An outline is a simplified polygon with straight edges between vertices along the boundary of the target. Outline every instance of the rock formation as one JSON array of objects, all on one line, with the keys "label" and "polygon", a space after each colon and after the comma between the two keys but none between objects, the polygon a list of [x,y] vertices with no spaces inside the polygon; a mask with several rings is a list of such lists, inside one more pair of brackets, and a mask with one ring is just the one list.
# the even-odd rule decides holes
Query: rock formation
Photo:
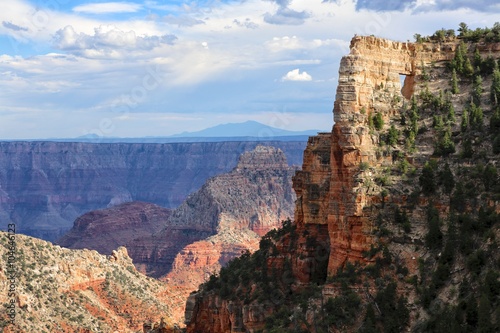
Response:
[{"label": "rock formation", "polygon": [[[235,166],[241,153],[255,148],[259,142],[213,142],[150,144],[128,143],[101,144],[50,142],[0,142],[0,230],[6,230],[6,224],[12,222],[17,224],[19,232],[52,241],[60,237],[71,228],[72,224],[76,218],[89,211],[100,209],[131,201],[141,201],[153,203],[168,208],[174,208],[181,204],[189,194],[200,188],[207,179],[218,174],[229,171]],[[271,145],[282,148],[291,164],[300,165],[305,142],[265,142],[264,145]]]},{"label": "rock formation", "polygon": [[[419,197],[424,176],[401,176],[400,168],[422,168],[436,151],[443,137],[463,146],[467,136],[485,136],[479,132],[460,134],[460,124],[449,110],[457,106],[457,114],[465,118],[464,102],[471,96],[447,96],[444,102],[443,91],[449,84],[449,79],[426,78],[425,67],[438,75],[451,76],[448,65],[455,56],[461,41],[455,37],[436,42],[404,43],[373,37],[356,36],[351,40],[351,53],[342,58],[339,71],[339,81],[334,108],[334,125],[331,133],[322,133],[310,138],[304,153],[303,167],[293,178],[294,189],[297,195],[294,226],[286,232],[267,236],[258,256],[243,259],[218,278],[214,277],[189,298],[186,307],[187,332],[257,332],[272,327],[284,329],[291,327],[319,331],[315,318],[322,318],[322,329],[328,332],[333,325],[341,331],[355,332],[342,324],[348,314],[342,308],[347,301],[341,295],[346,293],[365,305],[373,303],[377,283],[368,269],[375,267],[392,266],[384,272],[400,278],[391,287],[403,294],[410,289],[403,276],[390,270],[402,266],[417,278],[416,258],[436,264],[436,259],[415,244],[430,244],[425,220],[430,218],[431,206],[435,204],[438,219],[450,211],[450,196]],[[467,56],[477,50],[482,58],[493,58],[492,67],[500,56],[500,44],[484,44],[464,45]],[[400,211],[408,211],[413,221],[406,226],[413,234],[402,235],[401,226],[387,221],[409,219]],[[483,156],[496,165],[498,158],[491,154],[491,138],[483,148]],[[411,316],[403,310],[405,320],[397,324],[402,327],[417,320],[416,310]],[[494,199],[484,202],[494,217],[499,208]],[[367,266],[366,278],[357,282],[354,276],[357,266],[361,272]],[[458,158],[455,162],[454,174],[469,166]],[[426,281],[433,284],[441,277],[431,279],[420,271],[424,290]],[[358,329],[364,322],[356,315],[349,319]],[[395,142],[388,144],[389,127],[395,131]],[[484,125],[482,115],[476,117],[476,130]],[[412,111],[416,113],[414,128],[408,128]],[[399,139],[413,130],[419,138]],[[415,290],[406,293],[415,308]],[[447,119],[447,132],[438,124],[442,118]],[[335,313],[337,320],[330,323],[327,310]],[[393,253],[397,259],[397,265],[387,265]],[[245,270],[245,265],[252,265],[259,273]],[[352,284],[347,290],[344,284],[351,276]],[[384,324],[384,313],[380,314],[379,323]],[[324,306],[327,300],[334,302],[334,306]],[[462,212],[472,208],[465,206],[457,209]],[[496,169],[492,173],[496,183],[498,178]],[[359,295],[353,295],[349,288],[356,289]],[[393,303],[393,308],[406,308]],[[402,304],[407,301],[402,298],[398,301]],[[458,192],[459,201],[464,195]],[[451,271],[447,265],[443,270]]]},{"label": "rock formation", "polygon": [[171,210],[150,203],[138,202],[129,202],[106,209],[89,212],[76,219],[71,230],[55,243],[61,246],[73,249],[88,249],[95,250],[102,254],[110,254],[115,249],[121,246],[125,246],[135,238],[148,236],[160,230],[166,222],[171,214]]},{"label": "rock formation", "polygon": [[[280,226],[282,221],[292,217],[295,197],[293,192],[291,179],[296,169],[288,166],[285,156],[281,150],[272,147],[258,146],[253,151],[244,153],[240,158],[238,164],[231,172],[211,178],[201,189],[189,197],[179,208],[174,211],[165,228],[151,237],[134,241],[128,247],[136,265],[145,266],[156,276],[167,274],[160,278],[173,288],[173,294],[178,295],[179,305],[174,311],[174,321],[182,322],[185,301],[190,292],[207,279],[209,275],[219,271],[227,262],[247,251],[254,252],[258,247],[260,237],[270,230]],[[174,231],[181,227],[186,233],[200,236],[198,240],[186,244],[182,238],[179,242]],[[146,249],[151,253],[144,254]],[[181,250],[176,245],[182,245]]]},{"label": "rock formation", "polygon": [[[363,209],[380,200],[379,193],[374,197],[368,194],[360,184],[360,166],[363,162],[373,167],[382,164],[376,155],[378,143],[377,137],[371,133],[368,119],[379,112],[386,121],[397,113],[397,102],[403,93],[408,100],[415,91],[415,76],[420,74],[421,66],[453,59],[457,42],[438,44],[421,44],[397,42],[373,37],[355,36],[351,42],[351,53],[342,58],[339,70],[339,81],[334,109],[334,124],[330,139],[326,133],[309,140],[305,155],[302,171],[297,174],[294,188],[298,196],[298,205],[296,209],[296,221],[298,225],[307,224],[327,224],[331,243],[328,274],[332,275],[349,260],[358,261],[363,260],[362,252],[369,250],[372,241],[370,234],[372,221],[370,212]],[[406,76],[402,88],[400,76]]]},{"label": "rock formation", "polygon": [[245,153],[241,156],[237,166],[230,173],[219,175],[208,180],[201,189],[189,196],[184,203],[174,210],[162,230],[150,236],[136,239],[127,245],[136,265],[146,268],[145,272],[149,275],[159,277],[169,272],[177,254],[186,245],[217,235],[223,235],[226,242],[255,244],[259,237],[275,227],[280,225],[280,221],[292,216],[295,196],[291,187],[291,178],[296,168],[289,167],[282,151],[272,147],[258,146],[255,150]]},{"label": "rock formation", "polygon": [[[169,306],[172,302],[166,293],[166,286],[162,283],[138,273],[135,269],[126,249],[122,247],[114,251],[109,256],[101,255],[94,251],[65,249],[42,240],[22,235],[15,235],[13,241],[15,245],[13,267],[17,272],[13,280],[12,294],[5,292],[0,293],[0,304],[10,304],[14,301],[15,314],[14,324],[7,320],[7,311],[3,310],[0,316],[0,328],[3,333],[48,332],[123,332],[134,333],[143,328],[143,323],[149,320],[159,321],[161,317],[171,318]],[[0,256],[7,259],[10,243],[7,232],[0,232]],[[2,265],[0,272],[0,285],[5,286],[12,284],[10,272]],[[169,318],[166,324],[172,329],[172,323]]]},{"label": "rock formation", "polygon": [[185,300],[191,291],[196,289],[209,275],[219,271],[228,261],[239,256],[244,252],[258,249],[260,237],[270,230],[280,226],[282,221],[291,218],[293,214],[295,196],[292,187],[292,177],[297,168],[288,166],[286,156],[280,149],[264,146],[257,146],[254,150],[241,154],[237,166],[230,172],[216,176],[208,180],[201,189],[189,196],[183,204],[173,211],[152,204],[137,202],[127,203],[103,210],[93,211],[78,218],[70,232],[58,241],[59,245],[71,248],[86,248],[95,250],[105,254],[118,246],[123,245],[127,247],[137,269],[144,273],[168,282],[172,303],[178,304],[172,308],[173,320],[182,323]]}]

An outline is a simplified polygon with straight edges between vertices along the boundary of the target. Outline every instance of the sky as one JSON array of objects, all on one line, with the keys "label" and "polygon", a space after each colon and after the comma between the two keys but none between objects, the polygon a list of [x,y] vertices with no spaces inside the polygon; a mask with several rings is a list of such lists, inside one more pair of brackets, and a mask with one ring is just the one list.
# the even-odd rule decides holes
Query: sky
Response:
[{"label": "sky", "polygon": [[412,40],[415,33],[429,35],[441,28],[458,28],[459,22],[466,22],[472,28],[490,26],[500,19],[500,4],[495,0],[243,0],[162,1],[146,0],[112,1],[86,0],[3,0],[0,6],[0,139],[70,138],[89,134],[110,137],[166,136],[187,131],[195,131],[220,124],[253,120],[275,127],[291,130],[316,129],[329,132],[333,124],[332,112],[340,58],[349,52],[349,43],[354,34],[371,35],[403,41]]}]

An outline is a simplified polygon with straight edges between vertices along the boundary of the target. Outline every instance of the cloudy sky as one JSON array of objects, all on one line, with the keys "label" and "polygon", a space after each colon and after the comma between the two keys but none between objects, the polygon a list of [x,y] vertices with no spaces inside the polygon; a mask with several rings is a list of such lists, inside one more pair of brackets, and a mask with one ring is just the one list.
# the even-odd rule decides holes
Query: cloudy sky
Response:
[{"label": "cloudy sky", "polygon": [[127,137],[164,136],[186,131],[193,131],[223,123],[255,120],[272,126],[293,130],[315,129],[330,130],[332,125],[332,111],[340,57],[348,52],[349,41],[354,34],[373,35],[405,41],[412,40],[415,33],[427,35],[441,28],[456,28],[464,20],[471,28],[489,26],[499,20],[500,6],[496,0],[236,0],[171,1],[26,0],[2,1],[0,16],[0,139],[75,137],[91,133],[103,136]]}]

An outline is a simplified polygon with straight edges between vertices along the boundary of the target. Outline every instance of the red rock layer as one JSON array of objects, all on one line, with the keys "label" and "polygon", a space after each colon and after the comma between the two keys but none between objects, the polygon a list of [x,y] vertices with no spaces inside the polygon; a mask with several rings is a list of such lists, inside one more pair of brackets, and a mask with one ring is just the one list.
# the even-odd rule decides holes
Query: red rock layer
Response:
[{"label": "red rock layer", "polygon": [[110,254],[115,249],[120,246],[124,246],[134,239],[140,237],[145,236],[160,230],[171,214],[171,210],[150,203],[138,202],[130,202],[107,209],[94,211],[84,214],[75,221],[72,229],[55,243],[64,247],[75,249],[81,249],[85,248],[95,250],[103,254]]}]

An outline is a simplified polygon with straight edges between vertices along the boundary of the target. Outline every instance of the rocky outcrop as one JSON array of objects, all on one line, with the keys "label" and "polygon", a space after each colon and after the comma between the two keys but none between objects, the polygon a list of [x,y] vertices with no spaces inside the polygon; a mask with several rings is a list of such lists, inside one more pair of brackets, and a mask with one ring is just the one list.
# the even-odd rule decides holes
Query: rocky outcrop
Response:
[{"label": "rocky outcrop", "polygon": [[171,210],[150,203],[138,202],[129,202],[106,209],[89,212],[76,219],[72,229],[55,243],[61,246],[73,249],[88,249],[95,250],[102,254],[111,254],[112,251],[120,246],[125,246],[134,239],[147,236],[160,230],[166,222],[171,214]]},{"label": "rocky outcrop", "polygon": [[[142,329],[144,322],[152,320],[158,322],[161,317],[170,318],[170,308],[171,301],[164,284],[141,274],[136,271],[126,249],[122,247],[114,250],[110,256],[101,255],[94,251],[65,249],[42,240],[22,235],[15,235],[13,239],[5,232],[0,232],[0,256],[7,259],[7,253],[12,254],[10,244],[15,243],[13,267],[0,270],[0,283],[3,287],[12,284],[10,293],[4,292],[0,293],[0,303],[5,304],[14,304],[15,319],[13,324],[7,318],[7,310],[0,313],[0,328],[4,333],[37,332],[123,332],[134,333]],[[18,271],[14,278],[10,275],[11,268]],[[170,319],[164,325],[173,328]]]},{"label": "rocky outcrop", "polygon": [[[75,219],[87,212],[112,206],[131,201],[141,201],[153,203],[168,208],[174,208],[180,205],[188,195],[201,187],[208,178],[231,170],[236,164],[241,153],[254,149],[259,142],[211,142],[154,144],[126,143],[107,144],[46,142],[0,142],[0,228],[6,231],[6,224],[12,222],[17,224],[19,232],[52,241],[60,237],[71,228]],[[262,144],[276,146],[283,150],[291,164],[300,165],[305,142],[270,142]]]},{"label": "rocky outcrop", "polygon": [[[294,196],[291,179],[296,169],[288,166],[286,158],[282,151],[273,147],[259,146],[252,151],[243,154],[237,165],[231,172],[211,178],[196,192],[188,197],[184,203],[174,210],[162,230],[150,236],[136,239],[127,245],[136,265],[152,276],[159,277],[169,272],[177,254],[187,245],[215,235],[224,235],[223,240],[230,244],[248,244],[249,249],[255,249],[251,244],[268,231],[280,225],[280,221],[289,218],[293,215]],[[211,273],[218,268],[209,266],[205,268]],[[214,256],[221,256],[217,252]]]},{"label": "rocky outcrop", "polygon": [[[339,81],[334,108],[334,125],[331,135],[322,134],[309,140],[304,156],[304,163],[294,180],[294,188],[297,194],[296,221],[299,226],[310,224],[327,224],[331,246],[328,270],[329,275],[333,274],[348,261],[363,261],[363,252],[369,250],[372,243],[371,229],[374,219],[366,208],[381,200],[380,193],[370,193],[367,187],[362,186],[360,166],[375,167],[381,164],[384,160],[377,156],[378,136],[373,134],[369,126],[369,119],[379,113],[386,122],[398,113],[401,99],[409,99],[416,90],[415,77],[420,74],[422,66],[452,59],[458,42],[416,44],[392,41],[373,37],[355,36],[351,42],[351,53],[342,58],[339,70]],[[401,84],[401,76],[405,76],[403,88]]]},{"label": "rocky outcrop", "polygon": [[[398,265],[407,266],[412,274],[417,277],[416,258],[426,256],[430,263],[436,263],[426,249],[419,249],[426,232],[426,209],[431,199],[419,196],[419,179],[414,175],[411,181],[402,176],[396,161],[400,159],[411,160],[412,167],[422,167],[434,152],[435,142],[431,136],[442,134],[427,129],[432,126],[432,109],[429,100],[439,100],[439,90],[449,86],[449,77],[445,80],[428,78],[431,82],[421,82],[424,67],[431,67],[436,75],[443,74],[447,63],[453,58],[460,40],[451,38],[443,42],[417,43],[403,43],[372,37],[357,36],[352,39],[350,54],[342,58],[339,71],[339,81],[333,113],[335,123],[331,133],[322,133],[310,138],[304,153],[303,168],[293,177],[293,185],[297,196],[294,227],[283,233],[268,236],[257,256],[244,259],[223,277],[214,278],[189,297],[186,307],[187,332],[258,332],[270,327],[304,329],[317,331],[316,319],[322,317],[322,329],[330,331],[335,327],[344,332],[356,331],[344,325],[342,305],[347,300],[337,296],[346,290],[344,284],[351,277],[343,269],[357,270],[350,263],[361,263],[360,270],[384,266],[382,258],[395,257]],[[405,142],[398,137],[397,143],[384,147],[381,143],[392,124],[403,136],[405,106],[410,98],[416,95],[423,101],[418,107],[428,114],[417,124],[425,128],[417,139],[419,151],[405,151]],[[350,282],[348,289],[355,290],[362,304],[373,304],[371,286],[378,283],[369,272],[367,278],[362,282]],[[411,236],[401,234],[401,225],[394,226],[395,212],[410,210],[408,195],[413,192]],[[392,271],[397,280],[398,293],[409,295],[408,290],[413,290],[405,283],[403,275]],[[449,198],[434,198],[437,208],[443,215],[449,211]],[[326,300],[335,298],[338,304],[329,310],[337,320],[332,323],[324,306]],[[384,173],[397,179],[395,184],[374,178]],[[364,321],[351,313],[355,327],[359,329]],[[376,114],[385,122],[376,129],[373,123]],[[449,103],[455,103],[469,95],[449,97]],[[453,120],[449,126],[458,133],[460,122]],[[245,270],[244,265],[250,265],[259,272],[255,275]],[[491,54],[493,48],[482,48],[484,58]],[[416,309],[405,323],[418,317]],[[229,291],[221,285],[232,281]],[[392,270],[396,264],[392,262],[387,269],[386,273]],[[317,296],[307,297],[318,287]],[[484,154],[492,149],[485,145]],[[475,50],[471,44],[469,54]],[[390,224],[392,229],[383,229]],[[410,298],[415,301],[415,293]]]}]

